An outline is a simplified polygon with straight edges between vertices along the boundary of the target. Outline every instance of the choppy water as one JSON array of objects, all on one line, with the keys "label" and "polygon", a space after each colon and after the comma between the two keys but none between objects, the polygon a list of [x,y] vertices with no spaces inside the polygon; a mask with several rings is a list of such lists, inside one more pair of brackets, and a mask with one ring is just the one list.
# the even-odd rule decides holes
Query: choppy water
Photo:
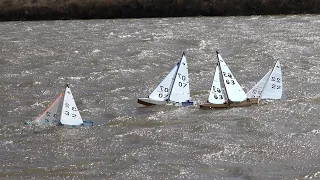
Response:
[{"label": "choppy water", "polygon": [[[261,179],[265,180],[286,179],[320,179],[320,125],[319,121],[320,91],[319,65],[320,39],[320,15],[315,15],[293,16],[212,17],[187,18],[66,21],[8,22],[0,22],[0,112],[0,179],[181,179]],[[177,108],[173,107],[160,107],[146,108],[136,103],[138,97],[143,97],[149,94],[157,84],[180,58],[182,51],[186,52],[189,68],[190,85],[193,101],[206,102],[213,75],[216,49],[220,52],[241,85],[248,90],[270,69],[276,59],[281,59],[284,82],[284,101],[265,102],[258,106],[220,110],[205,111],[194,107]],[[24,121],[36,118],[64,88],[65,83],[69,83],[83,118],[93,120],[97,126],[89,128],[74,128],[30,126],[23,125]]]}]

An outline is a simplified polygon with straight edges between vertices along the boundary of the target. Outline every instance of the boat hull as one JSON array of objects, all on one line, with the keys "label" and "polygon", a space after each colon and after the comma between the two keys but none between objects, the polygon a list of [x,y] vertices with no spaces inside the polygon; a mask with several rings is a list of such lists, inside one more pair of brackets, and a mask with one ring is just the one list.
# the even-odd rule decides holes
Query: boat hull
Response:
[{"label": "boat hull", "polygon": [[208,103],[202,104],[201,103],[200,108],[204,109],[208,109],[223,108],[241,107],[245,107],[250,106],[253,104],[258,104],[259,101],[258,98],[249,98],[245,101],[244,101],[237,103],[233,102],[222,104],[216,104]]},{"label": "boat hull", "polygon": [[182,106],[190,106],[194,105],[194,102],[190,101],[185,102],[181,102],[165,101],[161,101],[155,100],[148,98],[138,98],[138,101],[136,101],[140,104],[148,106],[159,105],[165,105]]},{"label": "boat hull", "polygon": [[93,126],[93,121],[89,120],[83,120],[83,124],[80,125],[87,126]]},{"label": "boat hull", "polygon": [[60,126],[72,127],[85,126],[93,126],[93,121],[89,120],[83,120],[83,123],[78,125],[71,125],[63,124],[60,122],[56,125]]},{"label": "boat hull", "polygon": [[189,101],[189,100],[185,102],[178,102],[170,101],[169,100],[168,105],[179,106],[185,107],[188,106],[192,106],[196,104],[192,101]]},{"label": "boat hull", "polygon": [[27,125],[31,125],[36,123],[33,121],[25,121],[24,124]]},{"label": "boat hull", "polygon": [[243,102],[237,103],[231,102],[230,105],[232,107],[244,107],[251,106],[253,104],[258,104],[259,100],[258,102],[258,98],[249,98],[245,101],[241,101]]},{"label": "boat hull", "polygon": [[218,104],[206,103],[204,104],[200,104],[200,108],[203,109],[207,109],[222,108],[230,108],[229,104]]},{"label": "boat hull", "polygon": [[155,100],[148,98],[138,98],[138,101],[136,101],[140,104],[148,106],[157,105],[163,105],[167,104],[167,101],[161,101]]}]

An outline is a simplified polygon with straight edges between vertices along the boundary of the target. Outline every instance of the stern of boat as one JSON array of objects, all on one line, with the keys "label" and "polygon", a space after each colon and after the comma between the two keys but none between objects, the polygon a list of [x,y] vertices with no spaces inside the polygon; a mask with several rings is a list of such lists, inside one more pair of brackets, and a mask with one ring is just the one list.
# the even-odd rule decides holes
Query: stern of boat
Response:
[{"label": "stern of boat", "polygon": [[189,100],[185,102],[183,102],[182,101],[181,106],[191,106],[195,105],[195,102]]},{"label": "stern of boat", "polygon": [[258,104],[259,102],[259,98],[248,98],[248,101],[252,104]]},{"label": "stern of boat", "polygon": [[258,104],[259,100],[258,98],[248,98],[247,100],[240,102],[230,102],[230,106],[233,107],[244,107],[251,106],[253,104]]},{"label": "stern of boat", "polygon": [[86,126],[93,126],[93,121],[89,120],[83,120],[83,124],[81,125]]}]

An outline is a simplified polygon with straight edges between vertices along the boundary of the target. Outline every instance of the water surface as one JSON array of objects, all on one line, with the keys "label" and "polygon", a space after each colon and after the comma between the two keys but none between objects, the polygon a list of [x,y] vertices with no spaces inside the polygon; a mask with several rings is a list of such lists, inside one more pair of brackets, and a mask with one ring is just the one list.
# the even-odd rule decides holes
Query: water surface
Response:
[{"label": "water surface", "polygon": [[[260,179],[266,180],[285,179],[320,179],[320,161],[319,150],[320,140],[319,111],[320,101],[319,88],[320,16],[313,15],[289,16],[215,17],[134,19],[18,22],[0,22],[0,97],[0,158],[1,162],[0,177],[4,179],[170,179]],[[136,103],[138,97],[147,96],[177,62],[185,50],[188,62],[192,99],[199,103],[206,102],[212,81],[216,60],[215,49],[219,51],[238,81],[247,91],[267,73],[277,59],[281,61],[284,81],[284,99],[280,101],[264,102],[257,106],[207,111],[192,107],[177,108],[173,107],[158,107],[146,108]],[[26,126],[22,122],[35,119],[64,89],[65,83],[69,83],[83,118],[93,120],[96,125],[90,128],[67,128],[52,126]]]}]

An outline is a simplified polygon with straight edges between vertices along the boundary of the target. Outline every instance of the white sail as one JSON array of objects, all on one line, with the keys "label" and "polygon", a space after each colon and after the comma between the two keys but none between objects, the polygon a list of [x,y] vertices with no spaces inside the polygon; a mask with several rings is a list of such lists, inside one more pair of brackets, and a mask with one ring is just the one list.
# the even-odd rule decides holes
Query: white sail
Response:
[{"label": "white sail", "polygon": [[243,90],[239,83],[238,83],[236,79],[233,75],[228,67],[225,62],[220,55],[220,54],[217,53],[218,58],[222,74],[224,85],[225,85],[228,97],[228,99],[232,101],[233,102],[241,102],[247,99],[247,95],[246,94]]},{"label": "white sail", "polygon": [[173,81],[174,77],[176,74],[178,67],[178,65],[175,65],[174,67],[169,73],[163,80],[149,96],[150,100],[151,99],[162,101],[166,101],[169,97],[169,94],[171,90],[171,88]]},{"label": "white sail", "polygon": [[35,123],[43,125],[58,124],[61,112],[61,106],[60,106],[62,101],[63,93],[61,93],[49,107],[35,120]]},{"label": "white sail", "polygon": [[184,52],[178,67],[178,70],[176,74],[169,98],[170,101],[179,102],[186,102],[191,99],[190,98],[189,80],[188,73],[188,67],[186,58]]},{"label": "white sail", "polygon": [[61,124],[70,125],[78,125],[83,124],[83,121],[80,114],[78,110],[74,99],[70,89],[67,85],[64,96],[62,108],[61,116],[60,120]]},{"label": "white sail", "polygon": [[220,68],[218,64],[217,64],[214,76],[212,85],[209,96],[208,101],[209,102],[213,104],[221,104],[225,103],[225,99],[222,91],[220,77]]},{"label": "white sail", "polygon": [[271,73],[271,70],[269,70],[269,72],[254,86],[247,94],[248,98],[260,98],[262,91]]},{"label": "white sail", "polygon": [[259,98],[264,99],[281,99],[282,95],[283,88],[282,81],[282,75],[281,66],[279,61],[278,60],[275,64],[275,65],[262,91],[261,97]]}]

